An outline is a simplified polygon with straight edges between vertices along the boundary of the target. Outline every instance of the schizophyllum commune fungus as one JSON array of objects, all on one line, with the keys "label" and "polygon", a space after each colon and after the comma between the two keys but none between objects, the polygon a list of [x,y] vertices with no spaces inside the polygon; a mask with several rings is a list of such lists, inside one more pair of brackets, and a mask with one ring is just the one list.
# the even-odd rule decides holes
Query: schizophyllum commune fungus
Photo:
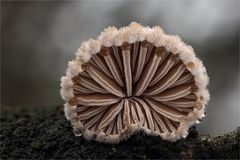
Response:
[{"label": "schizophyllum commune fungus", "polygon": [[62,98],[66,101],[64,108],[66,117],[71,123],[76,136],[83,135],[87,139],[94,139],[98,141],[110,143],[117,143],[127,138],[135,132],[142,130],[151,135],[160,135],[164,140],[175,141],[182,137],[186,137],[188,133],[188,129],[192,124],[197,123],[204,117],[205,106],[209,100],[209,94],[207,89],[207,85],[209,80],[205,68],[202,63],[195,55],[191,46],[185,44],[178,36],[166,35],[158,25],[152,28],[143,26],[133,21],[129,26],[118,29],[114,27],[110,27],[104,30],[96,40],[91,39],[82,43],[76,54],[76,59],[68,63],[68,67],[65,76],[61,78],[61,91]]}]

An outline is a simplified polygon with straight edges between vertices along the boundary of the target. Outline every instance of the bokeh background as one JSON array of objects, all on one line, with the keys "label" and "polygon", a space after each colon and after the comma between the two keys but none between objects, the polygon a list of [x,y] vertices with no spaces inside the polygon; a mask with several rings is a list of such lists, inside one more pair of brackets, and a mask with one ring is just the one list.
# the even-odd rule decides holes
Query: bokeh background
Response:
[{"label": "bokeh background", "polygon": [[206,67],[210,78],[210,83],[209,88],[211,95],[211,99],[206,110],[207,116],[198,127],[200,132],[213,135],[234,129],[240,125],[239,117],[240,113],[239,108],[239,20],[239,1],[221,1],[117,1],[50,1],[21,2],[8,1],[1,1],[1,106],[13,107],[16,108],[20,106],[31,107],[48,107],[61,104],[63,103],[59,93],[61,76],[65,74],[68,61],[75,58],[75,52],[83,41],[88,39],[97,37],[102,30],[109,26],[114,26],[119,27],[127,25],[131,22],[135,21],[149,26],[160,25],[166,33],[179,35],[186,42],[192,45],[197,55],[202,60]]}]

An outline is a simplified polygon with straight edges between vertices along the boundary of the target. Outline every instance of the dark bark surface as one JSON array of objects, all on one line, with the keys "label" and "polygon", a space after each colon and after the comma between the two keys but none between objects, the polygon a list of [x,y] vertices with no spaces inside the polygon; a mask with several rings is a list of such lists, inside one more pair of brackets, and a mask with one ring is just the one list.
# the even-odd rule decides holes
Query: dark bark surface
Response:
[{"label": "dark bark surface", "polygon": [[239,159],[239,139],[240,127],[234,131],[221,135],[212,138],[206,135],[199,135],[195,127],[191,127],[189,135],[186,139],[182,139],[173,143],[162,140],[160,137],[148,136],[142,133],[132,135],[129,139],[118,144],[106,144],[93,141],[87,141],[82,137],[77,137],[72,133],[72,129],[69,122],[66,119],[62,110],[63,106],[51,107],[47,109],[37,110],[25,109],[11,110],[3,107],[1,111],[1,129],[0,133],[1,139],[0,147],[1,159],[89,159],[131,159],[135,158],[140,159],[155,159],[166,158],[170,159],[174,158],[191,159]]}]

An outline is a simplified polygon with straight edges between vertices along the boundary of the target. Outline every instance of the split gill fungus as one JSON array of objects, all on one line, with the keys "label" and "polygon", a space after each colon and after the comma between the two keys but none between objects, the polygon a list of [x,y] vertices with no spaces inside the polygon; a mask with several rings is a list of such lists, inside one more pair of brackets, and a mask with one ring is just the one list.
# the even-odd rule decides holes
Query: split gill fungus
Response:
[{"label": "split gill fungus", "polygon": [[190,126],[200,121],[204,115],[205,106],[209,99],[209,94],[207,89],[207,85],[209,80],[205,68],[202,63],[195,55],[191,46],[187,45],[177,36],[164,34],[161,28],[157,26],[152,28],[143,26],[133,21],[129,26],[118,29],[114,27],[110,27],[104,30],[96,40],[91,39],[82,43],[76,54],[76,60],[70,61],[65,76],[61,78],[61,93],[62,97],[66,102],[64,106],[65,115],[72,125],[76,136],[82,135],[88,140],[93,139],[101,142],[112,143],[117,143],[127,138],[135,132],[142,130],[147,134],[151,135],[160,136],[165,140],[174,141],[182,137],[186,137]]}]

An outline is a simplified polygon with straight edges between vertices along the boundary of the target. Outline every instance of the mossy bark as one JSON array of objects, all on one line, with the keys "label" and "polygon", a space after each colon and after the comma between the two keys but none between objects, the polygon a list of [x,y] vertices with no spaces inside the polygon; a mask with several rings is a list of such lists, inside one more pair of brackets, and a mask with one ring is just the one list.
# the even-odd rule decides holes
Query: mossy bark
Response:
[{"label": "mossy bark", "polygon": [[1,143],[0,145],[1,159],[89,159],[131,159],[135,158],[140,159],[157,159],[166,158],[170,159],[174,158],[189,159],[226,159],[239,159],[239,139],[240,127],[234,131],[218,136],[212,138],[206,135],[199,135],[195,127],[191,127],[189,135],[186,139],[182,139],[174,143],[162,140],[160,137],[148,136],[142,133],[139,133],[132,136],[129,139],[118,144],[106,144],[93,141],[87,141],[82,137],[77,137],[72,133],[72,129],[69,122],[66,119],[62,110],[63,106],[49,107],[48,109],[36,110],[25,109],[11,110],[5,107],[2,108],[1,113]]}]

